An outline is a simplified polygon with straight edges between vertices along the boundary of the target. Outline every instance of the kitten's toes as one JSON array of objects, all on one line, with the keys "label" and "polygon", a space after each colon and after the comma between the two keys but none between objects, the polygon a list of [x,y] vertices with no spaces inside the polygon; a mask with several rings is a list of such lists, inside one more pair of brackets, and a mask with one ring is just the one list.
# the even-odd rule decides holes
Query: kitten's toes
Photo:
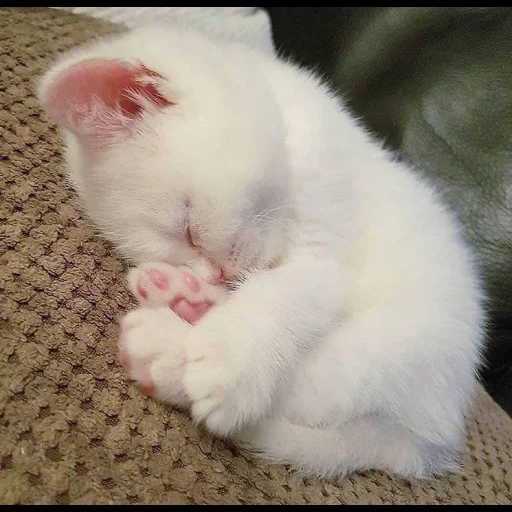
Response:
[{"label": "kitten's toes", "polygon": [[142,264],[131,270],[128,275],[128,286],[130,290],[142,306],[151,307],[158,307],[170,304],[181,291],[181,273],[173,266],[163,263],[157,262]]},{"label": "kitten's toes", "polygon": [[190,324],[194,325],[211,309],[214,304],[208,301],[195,303],[191,302],[185,298],[181,297],[171,304],[172,310],[182,319]]},{"label": "kitten's toes", "polygon": [[222,286],[214,286],[206,282],[191,270],[187,267],[180,267],[181,274],[181,283],[182,289],[180,294],[176,296],[175,300],[171,303],[171,307],[178,316],[192,325],[196,324],[212,307],[221,303],[227,295],[227,291]]},{"label": "kitten's toes", "polygon": [[213,306],[222,302],[227,296],[227,291],[219,286],[213,286],[205,282],[186,266],[177,268],[164,263],[147,263],[138,266],[129,273],[128,284],[130,290],[142,306],[154,308],[168,306],[181,318],[191,324],[197,323]]}]

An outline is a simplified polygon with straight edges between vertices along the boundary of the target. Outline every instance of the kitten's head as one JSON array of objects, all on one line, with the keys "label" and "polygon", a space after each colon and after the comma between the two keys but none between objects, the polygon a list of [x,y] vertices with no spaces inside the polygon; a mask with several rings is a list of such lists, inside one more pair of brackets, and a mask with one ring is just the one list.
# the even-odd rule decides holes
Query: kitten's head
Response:
[{"label": "kitten's head", "polygon": [[189,264],[208,278],[221,270],[229,279],[249,268],[268,266],[278,260],[285,250],[290,209],[289,184],[283,125],[276,102],[261,74],[256,56],[246,55],[248,51],[207,40],[191,32],[166,33],[142,30],[83,48],[66,55],[50,69],[41,82],[39,96],[44,108],[65,133],[70,177],[88,214],[125,257],[134,263],[156,260],[177,264]]}]

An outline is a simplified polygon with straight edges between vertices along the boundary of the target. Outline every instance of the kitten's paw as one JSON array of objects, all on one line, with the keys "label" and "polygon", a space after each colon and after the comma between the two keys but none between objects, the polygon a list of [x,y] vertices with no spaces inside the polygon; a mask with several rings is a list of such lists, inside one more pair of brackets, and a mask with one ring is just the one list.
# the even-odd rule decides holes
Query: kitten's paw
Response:
[{"label": "kitten's paw", "polygon": [[128,275],[128,287],[134,296],[135,296],[142,306],[149,307],[158,307],[169,304],[177,294],[176,283],[178,276],[175,268],[165,263],[147,263],[131,269]]},{"label": "kitten's paw", "polygon": [[119,360],[129,378],[137,382],[142,392],[158,400],[177,405],[186,406],[188,402],[182,383],[186,356],[185,343],[191,327],[180,319],[166,307],[155,309],[140,308],[127,314],[121,324],[121,334],[119,346]]},{"label": "kitten's paw", "polygon": [[257,400],[250,392],[244,377],[244,368],[248,367],[247,361],[243,361],[243,354],[239,346],[234,346],[228,343],[209,340],[208,343],[197,344],[193,342],[187,344],[187,362],[183,381],[184,389],[192,404],[192,414],[195,420],[203,422],[212,433],[222,436],[227,436],[238,430],[244,423],[252,418],[253,406]]},{"label": "kitten's paw", "polygon": [[228,293],[221,287],[211,285],[205,282],[189,269],[185,267],[176,267],[163,263],[145,263],[131,270],[128,276],[128,285],[130,290],[139,301],[142,306],[149,307],[155,307],[168,306],[181,318],[191,324],[195,324],[215,305],[223,301]]},{"label": "kitten's paw", "polygon": [[165,263],[155,262],[151,262],[142,264],[130,271],[128,275],[128,286],[130,290],[143,306],[148,307],[158,307],[172,304],[181,298],[185,298],[194,303],[198,303],[206,300],[207,291],[206,284],[191,271],[185,271],[185,269],[172,266]]}]

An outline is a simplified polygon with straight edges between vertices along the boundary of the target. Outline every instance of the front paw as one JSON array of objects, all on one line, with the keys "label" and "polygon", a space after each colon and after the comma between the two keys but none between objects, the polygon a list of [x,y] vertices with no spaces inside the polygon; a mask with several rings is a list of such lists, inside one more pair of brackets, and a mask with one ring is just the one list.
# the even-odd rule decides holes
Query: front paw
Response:
[{"label": "front paw", "polygon": [[157,308],[168,305],[180,318],[191,324],[195,324],[215,305],[221,304],[226,298],[229,293],[221,286],[214,286],[204,281],[191,270],[185,267],[176,267],[160,262],[142,264],[131,270],[128,276],[128,287],[132,293],[143,307]]},{"label": "front paw", "polygon": [[129,377],[137,382],[142,392],[158,400],[175,405],[185,406],[189,403],[182,384],[186,357],[185,342],[191,327],[179,318],[167,306],[156,309],[140,308],[127,314],[122,321],[119,351],[119,359]]},{"label": "front paw", "polygon": [[252,378],[249,371],[250,366],[240,344],[233,340],[233,344],[226,340],[215,340],[210,338],[201,342],[197,339],[189,338],[187,349],[187,361],[183,381],[184,389],[192,404],[191,412],[194,419],[202,423],[214,434],[225,437],[237,431],[248,422],[255,419],[260,408],[261,395],[257,394],[259,390],[251,386]]}]

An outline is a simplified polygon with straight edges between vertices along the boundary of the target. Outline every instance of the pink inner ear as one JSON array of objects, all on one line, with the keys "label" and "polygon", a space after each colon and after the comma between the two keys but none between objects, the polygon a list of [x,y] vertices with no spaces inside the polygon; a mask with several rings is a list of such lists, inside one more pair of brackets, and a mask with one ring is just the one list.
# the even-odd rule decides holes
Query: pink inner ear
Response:
[{"label": "pink inner ear", "polygon": [[129,122],[139,118],[149,103],[157,109],[173,105],[159,90],[157,85],[164,80],[162,76],[141,64],[133,65],[119,60],[89,59],[71,67],[59,75],[50,88],[47,104],[48,111],[64,126],[80,135],[94,135],[105,136],[116,133],[131,125]]}]

